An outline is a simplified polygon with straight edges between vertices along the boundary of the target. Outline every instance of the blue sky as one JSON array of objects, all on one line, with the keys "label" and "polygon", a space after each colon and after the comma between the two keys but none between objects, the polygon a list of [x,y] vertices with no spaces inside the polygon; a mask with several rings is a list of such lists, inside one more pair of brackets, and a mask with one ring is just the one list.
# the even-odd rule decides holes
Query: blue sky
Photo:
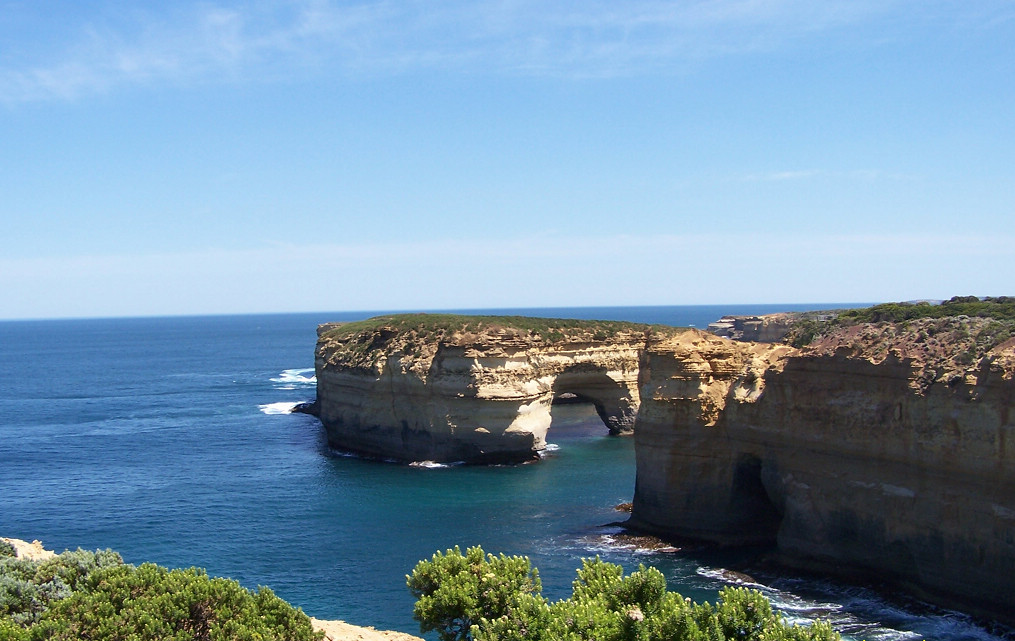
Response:
[{"label": "blue sky", "polygon": [[749,0],[585,2],[474,1],[138,2],[0,0],[0,318],[29,318],[341,310],[876,301],[1015,293],[1015,2]]}]

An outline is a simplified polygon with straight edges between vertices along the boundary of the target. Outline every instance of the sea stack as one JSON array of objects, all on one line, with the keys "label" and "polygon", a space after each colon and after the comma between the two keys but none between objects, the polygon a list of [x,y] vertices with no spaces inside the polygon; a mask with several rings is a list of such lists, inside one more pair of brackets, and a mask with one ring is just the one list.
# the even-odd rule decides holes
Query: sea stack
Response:
[{"label": "sea stack", "polygon": [[647,327],[632,323],[419,314],[380,317],[357,323],[321,326],[315,360],[318,394],[316,412],[327,430],[329,443],[336,448],[391,460],[481,463],[509,463],[531,460],[545,447],[555,397],[565,393],[592,403],[611,434],[631,433],[639,406],[638,373]]}]

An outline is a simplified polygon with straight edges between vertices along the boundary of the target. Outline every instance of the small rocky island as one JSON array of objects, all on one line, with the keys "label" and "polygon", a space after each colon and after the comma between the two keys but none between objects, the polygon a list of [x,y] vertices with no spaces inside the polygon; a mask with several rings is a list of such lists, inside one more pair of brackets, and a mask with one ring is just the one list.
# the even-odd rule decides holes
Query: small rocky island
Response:
[{"label": "small rocky island", "polygon": [[737,340],[701,331],[624,323],[432,315],[394,316],[320,328],[316,357],[318,398],[314,406],[333,446],[395,460],[523,461],[543,447],[552,422],[554,399],[566,392],[594,404],[610,433],[634,433],[638,473],[630,527],[668,537],[684,537],[727,545],[762,543],[775,545],[784,561],[819,570],[874,578],[915,591],[925,598],[1015,624],[1015,313],[1015,300],[964,297],[936,305],[891,305],[755,323],[773,342]]}]

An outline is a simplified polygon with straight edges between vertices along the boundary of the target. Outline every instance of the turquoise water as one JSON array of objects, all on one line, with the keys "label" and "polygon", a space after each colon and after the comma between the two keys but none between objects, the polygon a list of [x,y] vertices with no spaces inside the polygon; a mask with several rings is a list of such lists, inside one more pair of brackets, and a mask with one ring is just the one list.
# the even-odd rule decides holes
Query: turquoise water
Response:
[{"label": "turquoise water", "polygon": [[[540,571],[547,596],[566,597],[581,558],[597,554],[632,569],[642,562],[660,568],[675,589],[695,599],[710,599],[732,576],[723,569],[748,570],[790,617],[831,616],[844,631],[866,639],[997,639],[959,614],[936,611],[918,603],[887,601],[868,589],[754,569],[751,554],[696,550],[648,551],[623,540],[612,523],[625,517],[613,507],[632,498],[634,483],[633,439],[610,437],[589,407],[557,407],[548,440],[556,447],[539,463],[512,467],[407,467],[362,460],[328,450],[320,424],[313,417],[281,413],[292,404],[314,398],[313,353],[317,323],[362,318],[366,314],[328,313],[260,316],[0,322],[0,535],[42,540],[50,548],[116,548],[128,562],[152,561],[173,567],[204,566],[213,575],[230,576],[250,587],[265,585],[314,616],[418,633],[404,581],[415,562],[443,548],[481,544],[487,551],[529,555]],[[775,312],[786,306],[730,306],[516,310],[511,313],[629,320],[703,326],[723,314]]]}]

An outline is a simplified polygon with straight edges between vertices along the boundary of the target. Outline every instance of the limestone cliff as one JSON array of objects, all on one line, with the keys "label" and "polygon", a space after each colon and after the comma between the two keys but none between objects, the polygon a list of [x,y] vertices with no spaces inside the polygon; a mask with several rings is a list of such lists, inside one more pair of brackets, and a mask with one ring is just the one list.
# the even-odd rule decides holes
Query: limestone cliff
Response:
[{"label": "limestone cliff", "polygon": [[976,340],[991,328],[987,319],[921,319],[905,324],[861,324],[833,331],[805,349],[729,341],[706,335],[684,335],[647,345],[642,376],[642,402],[636,429],[638,479],[631,523],[644,529],[725,543],[774,542],[787,560],[834,571],[864,573],[918,589],[926,596],[1010,621],[1015,610],[1015,426],[1011,411],[1015,397],[1015,340],[987,348]]},{"label": "limestone cliff", "polygon": [[592,402],[611,433],[631,432],[639,403],[638,378],[640,356],[648,327],[639,324],[541,320],[504,317],[462,317],[430,314],[384,317],[357,324],[321,327],[316,356],[318,397],[316,409],[333,447],[401,461],[511,462],[533,458],[545,445],[555,397],[566,392]]},{"label": "limestone cliff", "polygon": [[635,432],[637,479],[630,526],[637,529],[728,544],[773,543],[786,560],[841,573],[867,574],[915,589],[934,599],[1015,623],[1015,365],[1015,339],[1003,341],[1012,328],[985,318],[954,317],[835,325],[806,347],[737,341],[698,331],[615,323],[423,316],[384,317],[359,324],[322,327],[317,350],[318,412],[333,446],[392,459],[479,462],[525,460],[544,447],[555,398],[567,391],[593,403],[612,433]]}]

